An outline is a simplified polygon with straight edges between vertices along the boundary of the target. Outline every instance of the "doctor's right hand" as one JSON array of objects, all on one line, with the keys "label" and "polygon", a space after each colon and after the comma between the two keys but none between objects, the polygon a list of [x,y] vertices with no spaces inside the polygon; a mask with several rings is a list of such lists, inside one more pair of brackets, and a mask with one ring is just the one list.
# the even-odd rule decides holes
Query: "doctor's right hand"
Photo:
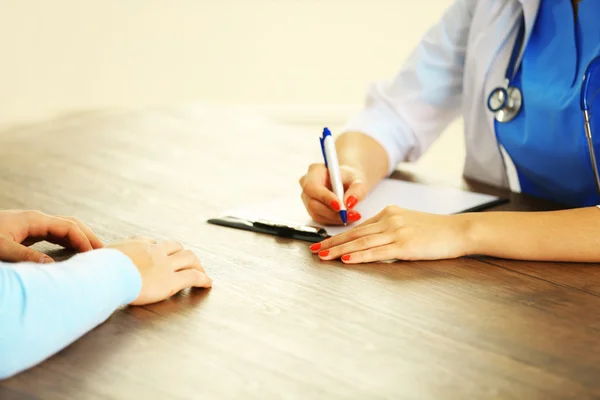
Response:
[{"label": "doctor's right hand", "polygon": [[353,210],[357,203],[363,200],[366,196],[368,192],[368,188],[366,180],[360,171],[348,166],[340,165],[341,175],[344,187],[344,199],[338,199],[332,190],[328,171],[324,164],[311,164],[307,172],[299,181],[302,191],[302,200],[309,214],[315,222],[325,225],[341,225],[342,223],[339,213],[340,207],[340,201],[343,201],[348,211],[348,223],[353,223],[359,221],[361,217],[360,213]]}]

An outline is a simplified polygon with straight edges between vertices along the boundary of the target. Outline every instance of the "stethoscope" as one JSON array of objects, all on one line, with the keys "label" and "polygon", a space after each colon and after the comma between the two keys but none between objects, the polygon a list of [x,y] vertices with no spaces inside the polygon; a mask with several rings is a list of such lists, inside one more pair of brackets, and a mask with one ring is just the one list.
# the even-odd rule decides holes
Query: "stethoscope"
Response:
[{"label": "stethoscope", "polygon": [[[498,87],[492,90],[488,98],[487,105],[489,110],[493,112],[495,120],[501,123],[505,123],[514,119],[519,113],[522,107],[523,101],[523,97],[519,88],[511,85],[511,81],[514,75],[516,64],[524,43],[524,35],[525,29],[524,18],[522,18],[518,34],[505,75],[504,86]],[[592,116],[592,106],[593,100],[600,92],[600,55],[591,61],[587,67],[583,78],[580,95],[580,105],[584,118],[584,127],[587,140],[587,146],[598,192],[600,195],[600,174],[597,166],[592,137],[592,128],[591,124]]]},{"label": "stethoscope", "polygon": [[600,55],[591,61],[588,65],[585,72],[582,83],[580,97],[580,105],[584,118],[584,125],[588,148],[589,153],[598,192],[600,193],[600,176],[597,165],[596,160],[592,137],[592,128],[591,124],[592,118],[592,106],[594,98],[600,93]]},{"label": "stethoscope", "polygon": [[494,88],[488,98],[487,105],[489,110],[494,113],[496,121],[503,123],[509,122],[517,116],[522,106],[522,94],[519,88],[511,85],[511,81],[514,75],[517,61],[523,46],[525,28],[524,17],[522,16],[518,34],[505,74],[504,86]]}]

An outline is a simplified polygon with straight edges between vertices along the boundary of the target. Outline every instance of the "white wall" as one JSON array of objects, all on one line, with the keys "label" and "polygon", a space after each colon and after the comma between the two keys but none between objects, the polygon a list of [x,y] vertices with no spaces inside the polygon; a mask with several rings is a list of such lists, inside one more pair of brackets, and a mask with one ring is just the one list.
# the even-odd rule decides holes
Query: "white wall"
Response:
[{"label": "white wall", "polygon": [[332,117],[332,124],[341,123],[348,111],[361,105],[366,87],[371,80],[391,77],[428,27],[437,20],[450,0],[96,0],[0,0],[0,126],[53,116],[59,113],[108,107],[187,103],[201,101],[223,104],[262,106],[263,110],[278,110],[308,123],[318,114]]}]

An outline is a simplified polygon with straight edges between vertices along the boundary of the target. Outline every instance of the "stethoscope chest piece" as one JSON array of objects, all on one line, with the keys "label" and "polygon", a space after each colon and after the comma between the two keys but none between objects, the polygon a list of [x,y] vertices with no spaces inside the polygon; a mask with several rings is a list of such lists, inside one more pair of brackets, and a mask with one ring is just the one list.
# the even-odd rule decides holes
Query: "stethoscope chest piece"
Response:
[{"label": "stethoscope chest piece", "polygon": [[490,94],[488,98],[488,107],[494,114],[496,120],[501,123],[509,122],[515,118],[521,110],[522,104],[522,94],[518,87],[511,86],[506,87],[508,88],[500,87],[495,88]]}]

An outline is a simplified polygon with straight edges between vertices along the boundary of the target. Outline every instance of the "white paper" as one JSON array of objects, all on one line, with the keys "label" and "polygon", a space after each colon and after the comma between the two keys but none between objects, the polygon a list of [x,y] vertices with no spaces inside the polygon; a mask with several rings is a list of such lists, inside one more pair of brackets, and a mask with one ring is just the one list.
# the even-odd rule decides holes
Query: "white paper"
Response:
[{"label": "white paper", "polygon": [[[498,197],[464,191],[452,188],[426,185],[398,180],[385,179],[362,201],[354,208],[361,213],[362,217],[359,223],[377,214],[389,205],[396,205],[403,208],[438,214],[454,214],[498,199]],[[299,196],[278,198],[265,202],[242,207],[225,212],[221,215],[236,217],[254,221],[262,219],[291,224],[324,227],[311,220]],[[335,235],[352,228],[352,224],[347,226],[329,226],[325,227],[329,235]]]}]

